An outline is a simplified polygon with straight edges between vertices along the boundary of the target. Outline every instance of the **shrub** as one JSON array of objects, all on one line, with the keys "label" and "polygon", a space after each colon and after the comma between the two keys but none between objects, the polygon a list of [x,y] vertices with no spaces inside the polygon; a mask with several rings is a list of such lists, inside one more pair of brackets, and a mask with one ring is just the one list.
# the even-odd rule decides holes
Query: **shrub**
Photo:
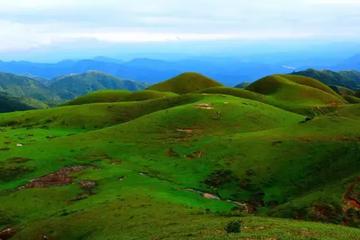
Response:
[{"label": "shrub", "polygon": [[226,226],[225,229],[225,231],[228,233],[240,233],[241,231],[241,221],[237,220],[229,222]]}]

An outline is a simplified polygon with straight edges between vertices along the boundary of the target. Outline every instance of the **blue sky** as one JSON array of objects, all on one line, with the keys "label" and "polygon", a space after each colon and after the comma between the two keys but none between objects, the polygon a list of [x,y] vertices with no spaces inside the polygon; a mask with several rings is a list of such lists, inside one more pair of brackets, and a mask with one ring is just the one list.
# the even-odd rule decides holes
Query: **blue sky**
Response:
[{"label": "blue sky", "polygon": [[50,52],[63,52],[75,49],[86,51],[93,48],[95,56],[102,49],[129,44],[144,44],[159,43],[164,44],[224,41],[323,41],[327,42],[338,41],[360,41],[360,0],[303,0],[299,1],[281,0],[135,0],[38,0],[0,0],[0,53],[4,56],[11,56],[30,55],[35,52],[46,54]]}]

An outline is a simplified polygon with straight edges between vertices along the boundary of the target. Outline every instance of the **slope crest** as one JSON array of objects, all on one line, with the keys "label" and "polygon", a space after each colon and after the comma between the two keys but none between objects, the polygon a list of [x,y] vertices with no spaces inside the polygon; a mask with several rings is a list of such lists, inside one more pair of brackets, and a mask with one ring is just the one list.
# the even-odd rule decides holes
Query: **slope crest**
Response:
[{"label": "slope crest", "polygon": [[166,81],[156,84],[148,88],[150,90],[165,91],[172,92],[180,94],[183,94],[197,91],[208,88],[213,87],[221,86],[221,84],[214,80],[198,73],[192,72],[188,72],[179,75]]}]

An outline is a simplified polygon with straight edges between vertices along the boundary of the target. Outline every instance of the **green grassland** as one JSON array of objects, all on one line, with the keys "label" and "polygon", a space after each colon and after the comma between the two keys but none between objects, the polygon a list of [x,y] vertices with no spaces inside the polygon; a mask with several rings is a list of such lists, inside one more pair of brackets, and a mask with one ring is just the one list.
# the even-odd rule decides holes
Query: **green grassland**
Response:
[{"label": "green grassland", "polygon": [[99,90],[101,91],[96,91],[83,96],[77,98],[65,104],[66,105],[77,105],[95,103],[102,103],[119,102],[136,101],[140,101],[159,98],[169,97],[173,96],[177,96],[177,94],[170,92],[164,92],[148,90],[132,92],[125,90]]},{"label": "green grassland", "polygon": [[189,73],[184,73],[166,81],[156,84],[148,88],[150,90],[172,92],[180,94],[188,93],[212,87],[222,86],[221,84],[214,80],[200,74],[192,72],[187,72]]},{"label": "green grassland", "polygon": [[[360,105],[348,103],[328,87],[316,81],[296,77],[276,76],[260,80],[244,90],[213,86],[198,87],[183,95],[150,91],[135,93],[107,91],[90,94],[70,105],[50,109],[0,114],[0,229],[11,228],[15,233],[11,239],[224,239],[332,240],[360,239],[359,221],[360,179]],[[224,228],[233,220],[241,221],[241,233],[227,233]],[[299,109],[313,109],[331,106],[331,111],[321,111],[311,118]],[[184,81],[178,80],[175,85],[180,86]]]}]

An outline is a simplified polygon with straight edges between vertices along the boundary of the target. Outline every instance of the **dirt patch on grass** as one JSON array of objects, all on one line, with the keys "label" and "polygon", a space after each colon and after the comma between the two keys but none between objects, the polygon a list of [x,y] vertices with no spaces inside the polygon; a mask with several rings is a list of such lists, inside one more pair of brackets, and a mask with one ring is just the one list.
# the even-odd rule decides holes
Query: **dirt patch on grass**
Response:
[{"label": "dirt patch on grass", "polygon": [[196,159],[201,158],[204,154],[204,152],[202,151],[196,151],[192,153],[191,153],[185,156],[189,159],[192,160],[192,159]]},{"label": "dirt patch on grass", "polygon": [[360,226],[360,177],[357,178],[348,186],[345,193],[344,192],[343,201],[344,223],[346,225],[348,225],[358,227]]},{"label": "dirt patch on grass", "polygon": [[344,205],[345,209],[350,208],[354,208],[360,210],[360,177],[358,177],[354,182],[349,185],[344,195]]},{"label": "dirt patch on grass", "polygon": [[0,240],[5,240],[9,239],[15,235],[16,234],[16,230],[12,228],[6,228],[0,231]]},{"label": "dirt patch on grass", "polygon": [[211,199],[220,200],[220,198],[214,194],[208,193],[203,193],[202,196],[203,197],[207,199]]},{"label": "dirt patch on grass", "polygon": [[205,103],[203,103],[195,105],[196,108],[204,110],[212,110],[215,108],[209,104]]},{"label": "dirt patch on grass", "polygon": [[179,157],[180,155],[172,148],[170,148],[166,150],[166,156],[171,157]]},{"label": "dirt patch on grass", "polygon": [[198,128],[177,128],[173,130],[174,132],[174,133],[171,137],[167,136],[166,139],[168,141],[170,137],[171,138],[177,142],[186,142],[193,138],[194,137],[201,134],[202,133],[202,129]]},{"label": "dirt patch on grass", "polygon": [[79,183],[80,187],[83,191],[73,199],[71,200],[73,201],[77,201],[85,199],[89,197],[90,196],[95,194],[95,189],[97,185],[98,184],[94,181],[90,180],[81,180]]},{"label": "dirt patch on grass", "polygon": [[83,180],[79,182],[81,189],[82,189],[86,192],[90,194],[91,194],[95,193],[93,192],[97,184],[95,181],[87,180]]},{"label": "dirt patch on grass", "polygon": [[59,186],[71,184],[73,181],[71,174],[82,171],[86,167],[82,166],[73,166],[71,167],[67,167],[63,168],[56,172],[33,180],[29,183],[22,187],[25,188],[44,188],[54,186]]},{"label": "dirt patch on grass", "polygon": [[176,132],[182,133],[191,134],[195,131],[194,130],[189,128],[180,128],[176,129]]},{"label": "dirt patch on grass", "polygon": [[326,203],[322,202],[321,202],[313,204],[309,211],[309,216],[311,220],[314,220],[323,222],[340,223],[342,218],[342,212],[340,208],[331,204]]}]

